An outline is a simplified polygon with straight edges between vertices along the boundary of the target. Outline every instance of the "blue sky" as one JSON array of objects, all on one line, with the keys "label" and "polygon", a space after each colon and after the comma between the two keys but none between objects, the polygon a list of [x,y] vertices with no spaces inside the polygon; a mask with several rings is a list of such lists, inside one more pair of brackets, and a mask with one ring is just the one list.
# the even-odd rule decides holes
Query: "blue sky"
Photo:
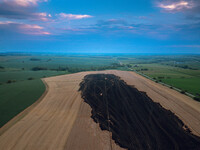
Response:
[{"label": "blue sky", "polygon": [[0,52],[16,51],[19,52],[53,52],[57,53],[61,52],[80,53],[160,53],[200,53],[200,0],[72,0],[0,0]]}]

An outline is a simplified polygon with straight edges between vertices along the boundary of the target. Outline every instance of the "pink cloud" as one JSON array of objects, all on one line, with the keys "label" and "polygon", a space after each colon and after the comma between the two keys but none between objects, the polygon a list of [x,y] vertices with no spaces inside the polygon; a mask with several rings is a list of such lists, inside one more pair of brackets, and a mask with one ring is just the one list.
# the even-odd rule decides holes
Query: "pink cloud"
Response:
[{"label": "pink cloud", "polygon": [[38,2],[46,2],[49,0],[3,0],[4,2],[11,3],[16,3],[14,4],[20,6],[25,7],[34,6],[38,4]]},{"label": "pink cloud", "polygon": [[2,0],[2,3],[1,0],[0,1],[0,17],[4,18],[19,19],[27,19],[33,21],[31,20],[42,21],[46,21],[50,20],[51,16],[51,14],[47,14],[46,12],[37,12],[38,4],[40,2],[45,2],[48,0]]},{"label": "pink cloud", "polygon": [[27,30],[32,29],[37,29],[38,30],[39,29],[40,30],[44,28],[38,25],[34,25],[24,24],[20,26],[20,27],[24,29],[29,29]]},{"label": "pink cloud", "polygon": [[7,25],[13,23],[12,21],[0,21],[0,25]]},{"label": "pink cloud", "polygon": [[33,13],[32,16],[33,16],[32,19],[30,18],[32,20],[37,20],[46,21],[50,21],[48,20],[52,17],[51,14],[48,14],[44,12],[40,13]]},{"label": "pink cloud", "polygon": [[61,14],[57,14],[62,18],[66,18],[70,20],[74,20],[78,19],[89,18],[94,17],[90,15],[77,15],[73,14],[59,13]]},{"label": "pink cloud", "polygon": [[44,28],[38,25],[34,25],[30,24],[32,25],[28,24],[22,24],[19,26],[20,32],[21,32],[25,34],[40,35],[50,35],[50,33],[51,32],[43,31]]},{"label": "pink cloud", "polygon": [[128,29],[133,29],[135,27],[131,26],[128,26]]},{"label": "pink cloud", "polygon": [[6,31],[20,33],[24,34],[39,35],[50,35],[51,33],[47,31],[45,31],[44,27],[40,26],[36,24],[25,24],[16,22],[4,21],[6,22],[0,21],[0,28],[4,29]]},{"label": "pink cloud", "polygon": [[173,2],[174,1],[171,2],[159,3],[158,6],[159,7],[165,10],[170,11],[180,11],[185,9],[189,9],[194,7],[193,3],[190,1],[183,1]]}]

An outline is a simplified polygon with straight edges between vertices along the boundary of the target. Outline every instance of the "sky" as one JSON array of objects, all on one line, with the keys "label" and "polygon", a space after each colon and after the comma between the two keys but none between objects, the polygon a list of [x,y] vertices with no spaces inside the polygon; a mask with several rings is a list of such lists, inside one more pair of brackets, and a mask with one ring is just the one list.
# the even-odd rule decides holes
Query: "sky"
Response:
[{"label": "sky", "polygon": [[196,53],[200,54],[200,0],[0,0],[0,52],[17,52],[72,53],[173,53]]}]

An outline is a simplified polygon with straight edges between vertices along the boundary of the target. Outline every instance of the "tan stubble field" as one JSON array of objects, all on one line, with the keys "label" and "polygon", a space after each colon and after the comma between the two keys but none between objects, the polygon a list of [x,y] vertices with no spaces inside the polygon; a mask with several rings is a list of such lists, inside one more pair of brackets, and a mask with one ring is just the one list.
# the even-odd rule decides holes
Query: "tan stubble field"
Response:
[{"label": "tan stubble field", "polygon": [[[130,85],[134,85],[138,90],[146,92],[147,94],[153,101],[158,102],[165,108],[170,110],[176,114],[191,130],[196,135],[200,136],[200,103],[195,101],[184,95],[145,78],[133,72],[110,70],[111,71],[88,72],[84,72],[47,78],[43,79],[48,86],[48,90],[47,93],[38,104],[33,107],[26,115],[16,123],[14,123],[9,129],[1,128],[5,130],[0,137],[0,149],[5,150],[48,150],[90,150],[97,149],[95,150],[123,149],[114,143],[109,132],[101,130],[98,125],[91,118],[91,109],[89,105],[85,103],[81,97],[80,92],[78,92],[79,84],[85,75],[93,73],[105,73],[114,74],[120,77]],[[8,123],[12,125],[12,120]],[[20,117],[19,115],[15,117]]]}]

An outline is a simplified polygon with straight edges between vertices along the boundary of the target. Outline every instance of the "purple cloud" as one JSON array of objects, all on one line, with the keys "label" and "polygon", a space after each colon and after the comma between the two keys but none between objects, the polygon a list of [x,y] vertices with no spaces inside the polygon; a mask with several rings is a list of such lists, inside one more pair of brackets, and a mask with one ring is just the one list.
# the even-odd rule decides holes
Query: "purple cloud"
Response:
[{"label": "purple cloud", "polygon": [[3,0],[4,3],[14,4],[16,6],[28,7],[37,5],[39,2],[46,2],[49,0]]},{"label": "purple cloud", "polygon": [[22,34],[38,35],[49,35],[52,33],[45,31],[44,32],[44,27],[34,24],[26,24],[14,22],[7,21],[5,22],[0,22],[0,31],[9,32],[14,32]]},{"label": "purple cloud", "polygon": [[24,19],[35,20],[48,21],[46,20],[50,19],[50,14],[44,13],[45,12],[40,13],[36,12],[37,6],[39,1],[40,2],[46,2],[46,0],[12,0],[2,0],[4,1],[0,2],[0,16],[1,18],[18,19]]}]

